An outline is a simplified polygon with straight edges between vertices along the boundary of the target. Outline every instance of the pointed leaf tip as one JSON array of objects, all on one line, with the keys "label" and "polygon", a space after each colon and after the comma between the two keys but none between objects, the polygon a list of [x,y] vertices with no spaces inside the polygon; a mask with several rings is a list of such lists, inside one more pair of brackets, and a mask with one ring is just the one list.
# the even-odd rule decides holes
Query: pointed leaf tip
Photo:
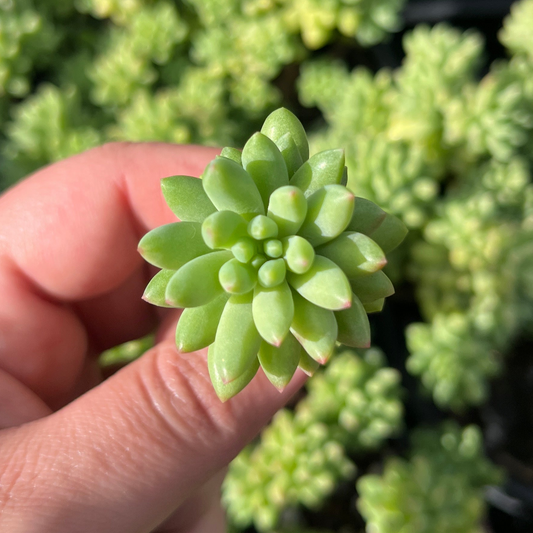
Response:
[{"label": "pointed leaf tip", "polygon": [[287,281],[299,294],[312,303],[323,308],[333,310],[344,309],[350,305],[352,293],[349,280],[344,273],[334,262],[323,256],[316,255],[312,267],[303,274],[296,274],[291,272],[287,272]]},{"label": "pointed leaf tip", "polygon": [[322,187],[327,185],[340,184],[343,176],[345,159],[344,150],[339,149],[320,152],[314,155],[307,161],[303,163],[290,180],[290,185],[299,187],[307,197]]},{"label": "pointed leaf tip", "polygon": [[257,357],[255,359],[243,374],[232,381],[226,384],[223,383],[221,378],[214,363],[215,350],[214,349],[214,343],[209,347],[208,354],[208,368],[210,377],[215,391],[219,399],[224,403],[243,390],[254,377],[259,367],[259,361]]},{"label": "pointed leaf tip", "polygon": [[262,133],[276,143],[282,152],[284,147],[280,140],[283,137],[288,134],[292,139],[298,151],[300,157],[302,161],[306,161],[309,157],[309,146],[306,133],[300,121],[292,112],[287,109],[282,107],[274,111],[266,118],[261,130]]},{"label": "pointed leaf tip", "polygon": [[167,204],[175,215],[182,221],[187,221],[202,222],[207,216],[217,210],[210,200],[203,189],[202,180],[189,176],[173,176],[161,179],[161,187],[164,198]]}]

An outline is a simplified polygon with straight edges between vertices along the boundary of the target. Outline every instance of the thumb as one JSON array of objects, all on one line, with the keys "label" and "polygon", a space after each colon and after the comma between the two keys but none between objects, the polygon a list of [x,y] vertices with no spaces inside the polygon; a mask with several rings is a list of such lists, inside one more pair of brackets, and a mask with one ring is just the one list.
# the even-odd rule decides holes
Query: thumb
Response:
[{"label": "thumb", "polygon": [[6,466],[0,474],[0,486],[10,487],[0,522],[8,532],[78,532],[148,532],[159,524],[196,490],[225,465],[250,441],[304,381],[302,373],[296,376],[282,395],[259,373],[244,391],[224,404],[215,395],[208,375],[205,351],[186,354],[178,353],[172,340],[164,340],[138,360],[56,413],[21,427],[5,431],[0,448]]}]

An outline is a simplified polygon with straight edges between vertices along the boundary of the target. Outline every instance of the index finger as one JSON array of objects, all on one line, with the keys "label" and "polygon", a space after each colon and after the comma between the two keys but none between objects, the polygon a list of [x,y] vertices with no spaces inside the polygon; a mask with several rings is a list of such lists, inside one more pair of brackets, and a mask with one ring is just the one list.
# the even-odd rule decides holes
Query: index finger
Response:
[{"label": "index finger", "polygon": [[69,301],[93,297],[108,291],[125,280],[142,261],[136,250],[139,238],[149,229],[176,219],[164,202],[160,189],[160,180],[166,176],[180,174],[199,176],[208,162],[217,154],[218,150],[196,146],[181,146],[155,143],[145,144],[112,143],[57,163],[41,170],[5,194],[0,200],[0,257],[7,257],[37,287],[52,297]]},{"label": "index finger", "polygon": [[138,239],[149,229],[176,219],[164,202],[160,189],[160,178],[177,174],[199,175],[218,150],[194,146],[179,146],[163,144],[110,144],[57,163],[41,170],[0,197],[0,286],[3,296],[0,302],[0,367],[43,397],[67,394],[80,375],[90,338],[91,320],[99,327],[127,331],[131,338],[144,334],[143,325],[151,316],[147,304],[140,299],[146,270],[137,250]]}]

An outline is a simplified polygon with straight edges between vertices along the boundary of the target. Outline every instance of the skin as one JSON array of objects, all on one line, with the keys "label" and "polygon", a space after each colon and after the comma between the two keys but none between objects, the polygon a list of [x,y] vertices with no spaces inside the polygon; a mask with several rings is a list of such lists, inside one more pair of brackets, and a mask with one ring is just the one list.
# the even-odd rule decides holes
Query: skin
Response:
[{"label": "skin", "polygon": [[[225,529],[218,491],[225,467],[300,387],[305,377],[299,372],[284,392],[280,394],[260,372],[243,392],[224,404],[216,397],[207,374],[206,353],[178,354],[173,340],[178,311],[160,310],[141,301],[141,294],[154,272],[136,252],[138,240],[150,229],[176,220],[161,196],[159,179],[174,174],[199,175],[218,151],[202,147],[159,144],[109,144],[49,166],[25,180],[0,197],[0,460],[0,531],[21,532],[133,533],[156,532],[222,533]],[[104,381],[97,363],[98,354],[109,347],[144,335],[157,328],[157,346]]]}]

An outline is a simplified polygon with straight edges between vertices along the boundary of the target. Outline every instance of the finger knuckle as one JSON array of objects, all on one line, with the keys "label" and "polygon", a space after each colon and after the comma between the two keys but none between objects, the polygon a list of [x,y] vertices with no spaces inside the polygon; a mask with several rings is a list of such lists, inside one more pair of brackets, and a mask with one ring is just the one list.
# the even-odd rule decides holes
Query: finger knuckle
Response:
[{"label": "finger knuckle", "polygon": [[141,374],[146,397],[153,410],[173,437],[183,441],[188,441],[191,446],[203,445],[212,446],[230,440],[237,430],[238,422],[231,404],[224,404],[216,397],[208,375],[205,355],[200,352],[180,354],[170,342],[157,347],[146,362],[148,370]]}]

